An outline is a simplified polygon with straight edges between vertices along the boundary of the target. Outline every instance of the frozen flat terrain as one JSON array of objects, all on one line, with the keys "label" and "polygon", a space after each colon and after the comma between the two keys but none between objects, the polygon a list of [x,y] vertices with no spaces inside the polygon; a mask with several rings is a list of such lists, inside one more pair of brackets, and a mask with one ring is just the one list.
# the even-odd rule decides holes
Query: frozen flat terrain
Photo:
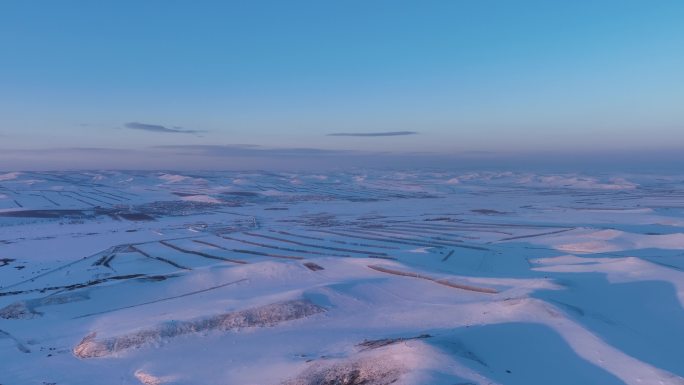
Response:
[{"label": "frozen flat terrain", "polygon": [[437,384],[576,385],[684,385],[684,176],[604,175],[550,175],[514,173],[366,172],[315,174],[212,172],[109,172],[0,173],[0,385],[184,384],[327,385]]}]

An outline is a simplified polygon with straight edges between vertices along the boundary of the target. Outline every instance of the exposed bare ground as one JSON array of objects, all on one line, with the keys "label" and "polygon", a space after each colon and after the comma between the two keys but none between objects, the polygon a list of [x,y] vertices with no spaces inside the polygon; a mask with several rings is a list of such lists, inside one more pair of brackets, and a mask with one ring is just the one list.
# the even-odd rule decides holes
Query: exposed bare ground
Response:
[{"label": "exposed bare ground", "polygon": [[357,345],[362,351],[375,349],[402,342],[419,339],[424,339],[432,337],[431,335],[427,334],[423,334],[413,337],[387,338],[375,340],[365,340]]},{"label": "exposed bare ground", "polygon": [[411,369],[411,359],[406,360],[402,359],[406,354],[413,355],[413,353],[404,346],[386,344],[376,346],[377,350],[369,351],[370,348],[343,359],[321,359],[311,362],[308,367],[295,378],[285,381],[280,385],[385,385],[394,384],[400,381],[403,375],[407,374]]},{"label": "exposed bare ground", "polygon": [[149,345],[160,344],[177,336],[213,331],[227,331],[250,327],[265,327],[274,326],[282,322],[304,318],[324,311],[326,309],[307,300],[292,300],[239,311],[185,321],[170,321],[145,329],[122,335],[98,339],[96,332],[89,333],[73,350],[73,354],[80,358],[87,358],[106,357],[125,350],[140,348]]}]

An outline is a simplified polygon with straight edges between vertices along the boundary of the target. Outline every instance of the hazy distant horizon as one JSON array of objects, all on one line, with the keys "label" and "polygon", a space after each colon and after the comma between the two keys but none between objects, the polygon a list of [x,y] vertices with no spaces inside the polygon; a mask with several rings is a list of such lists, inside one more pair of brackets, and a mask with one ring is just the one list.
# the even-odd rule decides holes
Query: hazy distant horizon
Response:
[{"label": "hazy distant horizon", "polygon": [[353,169],[430,169],[448,171],[480,170],[548,172],[583,172],[587,173],[606,172],[638,172],[665,173],[680,172],[684,163],[684,151],[676,150],[661,151],[567,152],[541,151],[534,153],[463,152],[457,153],[400,153],[342,150],[267,148],[217,146],[196,148],[192,150],[179,148],[153,148],[145,150],[135,150],[96,148],[79,148],[20,150],[0,153],[0,172],[20,171],[117,170],[229,171],[262,170],[285,171],[345,171]]}]

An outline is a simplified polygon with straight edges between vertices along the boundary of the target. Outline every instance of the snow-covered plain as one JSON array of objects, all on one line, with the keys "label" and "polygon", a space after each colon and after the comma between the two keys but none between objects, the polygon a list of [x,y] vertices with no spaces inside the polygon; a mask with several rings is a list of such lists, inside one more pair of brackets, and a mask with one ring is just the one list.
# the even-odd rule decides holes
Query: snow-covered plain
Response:
[{"label": "snow-covered plain", "polygon": [[684,177],[674,176],[427,172],[341,172],[325,174],[249,172],[103,172],[0,173],[0,385],[47,384],[130,384],[381,385],[385,384],[654,385],[684,384]]}]

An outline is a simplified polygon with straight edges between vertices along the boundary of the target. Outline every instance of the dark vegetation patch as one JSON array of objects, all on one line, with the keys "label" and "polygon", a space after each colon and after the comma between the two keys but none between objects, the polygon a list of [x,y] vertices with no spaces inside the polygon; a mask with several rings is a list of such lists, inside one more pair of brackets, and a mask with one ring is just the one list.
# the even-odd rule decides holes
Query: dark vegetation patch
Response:
[{"label": "dark vegetation patch", "polygon": [[312,262],[305,262],[304,265],[306,267],[312,271],[317,271],[324,270],[324,268],[317,264]]},{"label": "dark vegetation patch", "polygon": [[11,218],[57,219],[73,219],[77,220],[92,219],[105,215],[117,220],[122,219],[134,221],[149,221],[155,219],[148,214],[141,212],[136,212],[122,211],[116,208],[107,208],[97,207],[95,208],[86,210],[66,209],[32,210],[24,210],[0,212],[0,217]]},{"label": "dark vegetation patch", "polygon": [[15,261],[15,259],[9,258],[0,258],[0,267],[5,266],[9,264],[14,261]]},{"label": "dark vegetation patch", "polygon": [[227,196],[246,197],[256,197],[260,196],[260,194],[255,192],[241,191],[237,191],[235,192],[225,192],[220,195],[224,195]]},{"label": "dark vegetation patch", "polygon": [[66,293],[51,295],[45,297],[15,302],[0,309],[0,318],[7,319],[30,319],[43,314],[35,309],[40,307],[65,304],[89,299],[89,296],[87,292],[81,293]]},{"label": "dark vegetation patch", "polygon": [[[135,206],[134,211],[156,217],[173,216],[182,216],[196,214],[215,212],[218,205],[214,203],[175,200],[173,201],[158,201]],[[223,204],[226,206],[231,206],[238,207],[240,204]]]},{"label": "dark vegetation patch", "polygon": [[496,289],[485,287],[480,287],[468,284],[450,281],[449,279],[440,279],[423,274],[412,271],[402,271],[388,268],[378,265],[367,265],[370,269],[384,273],[389,274],[420,279],[431,281],[448,287],[476,292],[491,294],[499,293]]},{"label": "dark vegetation patch", "polygon": [[[203,244],[224,250],[239,253],[255,255],[287,259],[292,259],[299,260],[304,259],[303,257],[295,256],[278,255],[274,254],[266,253],[253,250],[235,249],[228,248],[212,243],[200,240],[193,240],[193,242]],[[218,236],[223,237],[225,236],[219,234]],[[241,262],[247,263],[245,260]]]},{"label": "dark vegetation patch", "polygon": [[442,259],[442,262],[444,262],[448,260],[454,253],[454,250],[450,250],[448,254]]},{"label": "dark vegetation patch", "polygon": [[25,302],[15,302],[0,309],[0,318],[7,319],[25,319],[32,318],[34,315],[33,310],[29,309]]},{"label": "dark vegetation patch", "polygon": [[285,231],[279,230],[269,230],[269,231],[280,234],[285,235],[301,238],[319,241],[329,242],[341,244],[357,246],[373,248],[390,249],[396,250],[400,248],[397,247],[378,244],[372,244],[357,242],[346,240],[334,239],[318,237],[307,235],[296,234]]},{"label": "dark vegetation patch", "polygon": [[149,345],[159,344],[169,339],[185,335],[217,331],[237,330],[249,327],[272,327],[284,322],[304,318],[327,310],[306,300],[291,300],[233,312],[212,316],[198,318],[186,321],[168,321],[149,328],[122,335],[98,339],[96,331],[88,335],[72,350],[75,356],[81,358],[89,358],[104,357],[124,350],[140,348]]},{"label": "dark vegetation patch", "polygon": [[179,264],[169,259],[152,255],[139,248],[134,245],[130,245],[130,249],[148,258],[154,259],[168,264],[176,268],[186,270],[192,270],[192,269]]},{"label": "dark vegetation patch", "polygon": [[433,218],[425,218],[424,221],[441,221],[452,222],[457,221],[452,218],[448,217],[437,217]]},{"label": "dark vegetation patch", "polygon": [[160,245],[161,244],[168,247],[183,253],[197,255],[205,258],[230,262],[241,264],[245,264],[248,262],[217,256],[199,251],[187,249],[176,245],[166,241],[160,241]]},{"label": "dark vegetation patch", "polygon": [[340,226],[345,225],[334,214],[324,213],[319,213],[315,214],[310,214],[302,215],[298,218],[294,219],[285,219],[277,220],[277,222],[288,223],[297,223],[306,226],[318,228],[325,227],[329,227]]},{"label": "dark vegetation patch", "polygon": [[381,256],[387,256],[387,254],[383,252],[379,252],[364,250],[360,250],[345,248],[327,246],[319,245],[315,243],[310,243],[302,242],[284,238],[269,236],[270,235],[259,234],[251,232],[244,232],[244,234],[254,237],[258,237],[275,241],[288,243],[297,245],[302,246],[322,249],[343,252],[372,255]]},{"label": "dark vegetation patch", "polygon": [[474,209],[469,211],[479,214],[488,215],[495,215],[506,214],[506,212],[502,212],[497,210],[489,209]]},{"label": "dark vegetation patch", "polygon": [[424,339],[433,337],[429,334],[422,334],[417,336],[413,337],[388,338],[375,340],[365,340],[357,345],[362,351],[374,349],[394,344],[411,340]]},{"label": "dark vegetation patch", "polygon": [[84,218],[88,216],[84,211],[80,210],[68,210],[28,210],[10,211],[0,212],[0,217],[23,218],[35,218],[56,219],[65,217],[69,217]]},{"label": "dark vegetation patch", "polygon": [[139,278],[144,278],[148,279],[155,276],[147,276],[144,274],[132,274],[128,275],[123,275],[91,280],[85,282],[59,286],[52,286],[35,289],[33,289],[5,292],[0,292],[0,297],[30,293],[36,292],[43,293],[50,291],[63,290],[69,291],[89,287],[94,286],[111,281],[125,280]]},{"label": "dark vegetation patch", "polygon": [[115,258],[116,254],[112,254],[110,255],[104,255],[92,264],[92,266],[104,266],[108,268],[111,268],[110,264],[113,259]]},{"label": "dark vegetation patch", "polygon": [[390,385],[398,382],[406,369],[400,362],[390,356],[388,357],[364,357],[331,363],[320,361],[312,363],[310,367],[294,379],[286,381],[282,385]]},{"label": "dark vegetation patch", "polygon": [[117,215],[122,218],[131,221],[153,221],[154,217],[144,213],[118,213]]}]

